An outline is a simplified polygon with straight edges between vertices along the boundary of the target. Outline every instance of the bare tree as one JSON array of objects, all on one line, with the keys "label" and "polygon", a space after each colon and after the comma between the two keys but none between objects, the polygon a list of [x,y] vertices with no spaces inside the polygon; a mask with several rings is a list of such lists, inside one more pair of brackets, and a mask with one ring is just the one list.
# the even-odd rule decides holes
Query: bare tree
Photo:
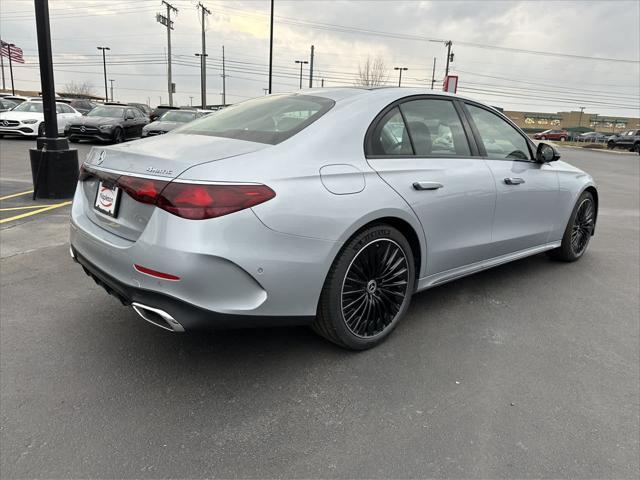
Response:
[{"label": "bare tree", "polygon": [[388,77],[387,68],[382,58],[377,56],[373,61],[368,56],[364,65],[359,65],[358,70],[358,77],[354,85],[370,87],[380,86],[386,83]]},{"label": "bare tree", "polygon": [[95,95],[94,85],[89,81],[78,82],[72,81],[65,84],[64,90],[64,94],[71,96],[78,97],[91,96]]}]

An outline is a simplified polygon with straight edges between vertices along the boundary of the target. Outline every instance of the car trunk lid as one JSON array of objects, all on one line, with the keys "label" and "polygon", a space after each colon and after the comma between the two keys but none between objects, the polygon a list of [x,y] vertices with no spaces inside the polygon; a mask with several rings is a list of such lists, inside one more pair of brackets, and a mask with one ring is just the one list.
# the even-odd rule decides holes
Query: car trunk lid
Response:
[{"label": "car trunk lid", "polygon": [[91,175],[81,182],[86,208],[86,214],[91,221],[109,232],[134,242],[141,235],[156,207],[152,205],[138,202],[121,189],[116,199],[117,209],[113,217],[96,209],[100,186],[113,187],[121,176],[142,178],[154,181],[157,187],[162,188],[163,182],[169,182],[193,166],[245,154],[262,149],[269,145],[219,137],[173,133],[114,146],[93,148],[87,158],[85,165]]}]

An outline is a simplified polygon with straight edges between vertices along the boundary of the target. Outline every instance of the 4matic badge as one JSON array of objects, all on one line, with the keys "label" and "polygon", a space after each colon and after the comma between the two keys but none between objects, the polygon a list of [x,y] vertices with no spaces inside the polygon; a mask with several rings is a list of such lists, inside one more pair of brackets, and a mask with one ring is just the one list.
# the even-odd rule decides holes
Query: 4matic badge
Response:
[{"label": "4matic badge", "polygon": [[173,170],[168,169],[164,169],[152,167],[147,167],[146,171],[150,173],[164,175],[171,175],[173,174]]}]

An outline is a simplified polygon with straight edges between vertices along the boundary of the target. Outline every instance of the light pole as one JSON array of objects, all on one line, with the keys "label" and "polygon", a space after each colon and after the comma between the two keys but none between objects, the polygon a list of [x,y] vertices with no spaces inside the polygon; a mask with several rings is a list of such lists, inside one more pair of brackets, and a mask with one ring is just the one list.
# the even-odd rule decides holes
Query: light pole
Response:
[{"label": "light pole", "polygon": [[300,79],[299,88],[302,89],[302,80],[303,66],[304,64],[308,64],[309,62],[305,60],[295,60],[296,65],[297,64],[300,64]]},{"label": "light pole", "polygon": [[102,47],[98,46],[97,49],[102,51],[103,61],[104,80],[105,90],[105,102],[108,102],[109,97],[108,92],[107,82],[106,63],[106,51],[111,49],[108,47]]},{"label": "light pole", "polygon": [[206,102],[205,67],[206,57],[209,55],[205,53],[204,54],[200,53],[195,53],[194,55],[200,58],[201,76],[201,108],[206,110]]},{"label": "light pole", "polygon": [[270,19],[270,32],[269,55],[269,65],[268,88],[268,93],[271,94],[272,92],[272,76],[273,54],[273,48],[274,26],[274,0],[271,0]]},{"label": "light pole", "polygon": [[189,96],[190,100],[190,106],[193,106],[193,96]]},{"label": "light pole", "polygon": [[394,67],[394,70],[398,70],[399,72],[399,78],[398,87],[400,87],[401,86],[402,74],[403,71],[407,71],[409,69],[406,67]]},{"label": "light pole", "polygon": [[582,119],[583,113],[585,109],[585,107],[580,107],[580,112],[579,123],[579,127],[583,126],[582,125]]},{"label": "light pole", "polygon": [[111,102],[114,102],[114,95],[113,84],[115,80],[113,79],[109,79],[110,84],[110,88]]}]

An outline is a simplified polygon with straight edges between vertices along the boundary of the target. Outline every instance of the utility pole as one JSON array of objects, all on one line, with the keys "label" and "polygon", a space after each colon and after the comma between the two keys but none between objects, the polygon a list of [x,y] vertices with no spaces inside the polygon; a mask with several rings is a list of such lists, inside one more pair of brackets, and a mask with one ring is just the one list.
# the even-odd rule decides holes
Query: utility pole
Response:
[{"label": "utility pole", "polygon": [[582,119],[583,113],[585,109],[585,107],[580,107],[580,112],[579,123],[579,127],[583,126],[582,125]]},{"label": "utility pole", "polygon": [[436,58],[434,56],[433,61],[432,79],[431,84],[431,90],[435,89],[434,88],[435,78]]},{"label": "utility pole", "polygon": [[189,96],[190,100],[190,106],[193,106],[193,96]]},{"label": "utility pole", "polygon": [[311,45],[310,59],[310,63],[309,84],[309,88],[313,88],[313,78],[314,58],[314,45]]},{"label": "utility pole", "polygon": [[206,26],[205,15],[211,14],[210,10],[205,7],[200,1],[197,6],[201,11],[201,38],[202,46],[200,58],[201,62],[201,101],[202,105],[201,108],[205,109],[207,104],[206,99],[206,57],[208,56],[206,53],[206,49],[205,26]]},{"label": "utility pole", "polygon": [[173,96],[174,86],[172,82],[171,52],[171,30],[173,30],[173,22],[171,19],[171,12],[178,13],[178,9],[166,1],[162,0],[162,4],[166,6],[167,11],[166,16],[160,13],[156,13],[156,21],[167,27],[167,61],[168,85],[169,105],[173,107]]},{"label": "utility pole", "polygon": [[324,78],[322,78],[321,81],[321,87],[324,87]]},{"label": "utility pole", "polygon": [[295,60],[296,65],[297,64],[300,64],[300,75],[299,88],[302,89],[302,84],[303,66],[304,64],[308,64],[309,62],[305,60]]},{"label": "utility pole", "polygon": [[109,98],[107,84],[106,62],[106,51],[111,49],[108,47],[102,47],[98,46],[97,49],[102,51],[103,61],[104,84],[105,88],[105,102],[109,102]]},{"label": "utility pole", "polygon": [[221,74],[222,80],[222,101],[223,107],[226,106],[226,83],[225,62],[225,53],[224,44],[222,47],[222,76]]},{"label": "utility pole", "polygon": [[270,26],[270,35],[269,58],[269,68],[268,89],[268,93],[271,94],[272,92],[272,75],[273,53],[273,44],[274,22],[274,0],[271,0]]},{"label": "utility pole", "polygon": [[116,80],[112,79],[109,79],[110,85],[111,101],[114,102],[113,83]]},{"label": "utility pole", "polygon": [[451,53],[452,41],[450,40],[444,43],[447,47],[447,55],[445,73],[445,78],[448,76],[449,72],[449,66],[451,61],[453,61],[453,56],[455,56]]},{"label": "utility pole", "polygon": [[200,58],[201,73],[201,108],[205,110],[207,105],[206,102],[206,95],[205,64],[205,60],[208,54],[204,53],[205,54],[199,53],[195,53],[195,57],[196,56]]},{"label": "utility pole", "polygon": [[398,87],[401,87],[402,73],[403,71],[407,71],[409,69],[406,67],[394,67],[394,71],[395,70],[399,71],[399,78]]}]

